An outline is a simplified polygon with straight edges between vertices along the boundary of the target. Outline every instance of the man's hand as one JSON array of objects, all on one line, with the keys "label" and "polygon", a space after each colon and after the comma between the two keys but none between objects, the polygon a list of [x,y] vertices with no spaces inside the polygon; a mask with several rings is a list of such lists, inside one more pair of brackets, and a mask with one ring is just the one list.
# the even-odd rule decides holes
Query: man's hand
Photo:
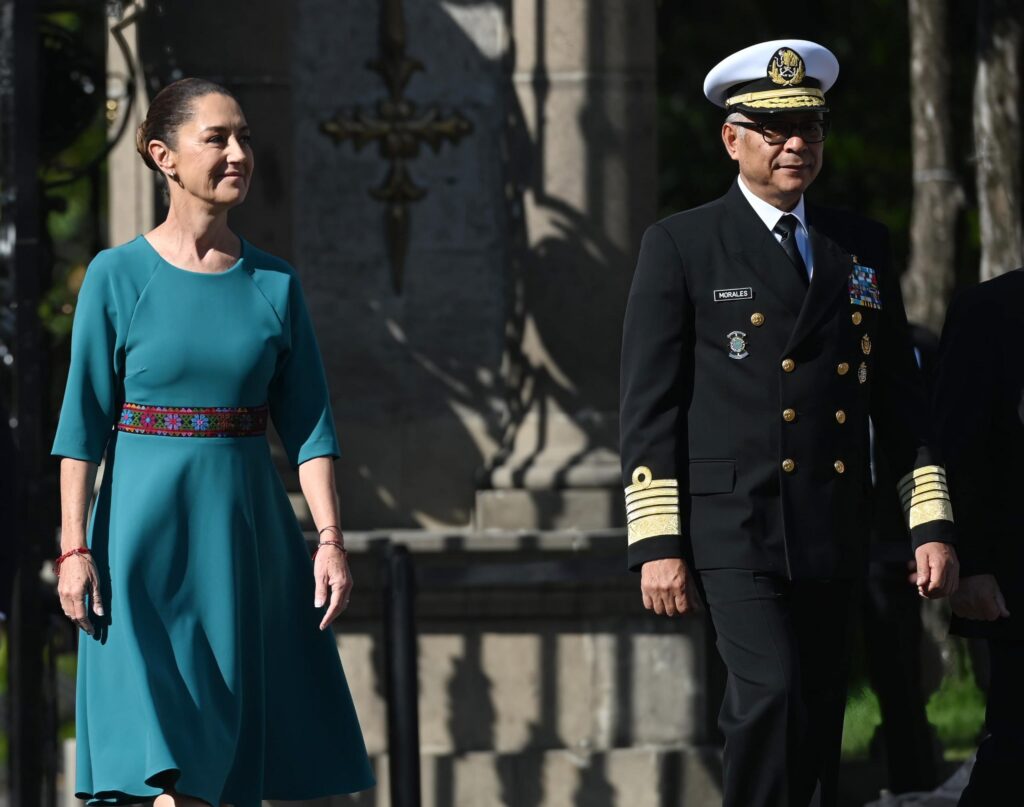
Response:
[{"label": "man's hand", "polygon": [[959,581],[959,564],[955,551],[951,545],[939,542],[931,542],[920,545],[915,552],[916,569],[916,583],[919,593],[922,597],[936,599],[951,595],[957,588]]},{"label": "man's hand", "polygon": [[951,605],[955,615],[974,620],[992,621],[1010,616],[1002,593],[994,574],[980,574],[963,577],[958,590],[951,596]]},{"label": "man's hand", "polygon": [[701,604],[685,562],[677,557],[645,562],[641,569],[641,588],[645,608],[661,615],[671,616],[680,615],[700,609]]}]

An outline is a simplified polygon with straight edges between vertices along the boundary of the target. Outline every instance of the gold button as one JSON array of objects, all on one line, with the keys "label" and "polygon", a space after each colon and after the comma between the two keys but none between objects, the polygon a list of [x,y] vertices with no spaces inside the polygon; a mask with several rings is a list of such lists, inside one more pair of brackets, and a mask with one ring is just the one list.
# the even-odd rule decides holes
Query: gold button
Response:
[{"label": "gold button", "polygon": [[787,358],[782,361],[781,365],[783,370],[788,373],[794,370],[796,365],[794,360]]},{"label": "gold button", "polygon": [[751,315],[750,320],[754,326],[759,327],[763,325],[765,321],[765,317],[761,312],[756,312]]},{"label": "gold button", "polygon": [[834,464],[834,468],[839,475],[845,473],[845,465],[843,461],[837,460]]},{"label": "gold button", "polygon": [[849,364],[845,362],[840,362],[837,367],[837,372],[841,377],[847,374],[850,368]]},{"label": "gold button", "polygon": [[844,410],[841,409],[836,411],[835,415],[836,421],[840,424],[844,424],[846,421],[846,414]]},{"label": "gold button", "polygon": [[796,469],[796,464],[793,459],[787,458],[782,463],[782,469],[787,473],[791,473]]},{"label": "gold button", "polygon": [[862,321],[862,315],[860,311],[856,311],[851,314],[851,318],[854,325],[859,325]]},{"label": "gold button", "polygon": [[782,412],[783,419],[787,422],[791,422],[795,421],[797,415],[795,410],[791,408],[787,408]]}]

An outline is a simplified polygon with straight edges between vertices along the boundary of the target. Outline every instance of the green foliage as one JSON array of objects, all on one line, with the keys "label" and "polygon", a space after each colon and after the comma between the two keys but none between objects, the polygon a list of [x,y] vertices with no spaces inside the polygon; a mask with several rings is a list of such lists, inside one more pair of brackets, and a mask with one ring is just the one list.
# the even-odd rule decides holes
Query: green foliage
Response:
[{"label": "green foliage", "polygon": [[977,686],[968,654],[962,640],[955,640],[954,650],[957,667],[955,673],[944,678],[939,689],[932,695],[926,707],[928,718],[935,728],[948,756],[959,758],[974,750],[984,723],[985,697]]},{"label": "green foliage", "polygon": [[871,741],[877,727],[881,725],[881,716],[880,705],[876,695],[870,686],[863,685],[850,695],[847,702],[842,735],[842,758],[847,759],[861,759],[867,757]]},{"label": "green foliage", "polygon": [[[842,66],[837,84],[828,94],[833,126],[825,145],[823,169],[808,196],[812,201],[857,211],[885,223],[892,230],[895,265],[902,271],[907,259],[913,179],[910,137],[909,35],[906,0],[864,0],[858,3],[827,3],[791,0],[781,14],[779,7],[750,0],[732,0],[728,5],[729,24],[723,24],[723,5],[672,0],[658,2],[658,127],[660,215],[701,205],[722,195],[736,175],[736,169],[725,153],[719,136],[724,112],[708,102],[702,93],[703,77],[712,66],[731,53],[759,41],[788,37],[811,39],[831,48]],[[967,196],[965,219],[958,228],[957,276],[960,283],[976,281],[979,251],[975,226],[968,217],[973,206],[974,174],[971,113],[971,90],[975,66],[975,6],[969,3],[950,3],[948,37],[951,68],[951,106],[957,175]]]},{"label": "green foliage", "polygon": [[[933,693],[926,706],[927,719],[935,728],[947,759],[956,760],[967,758],[975,749],[984,723],[985,697],[976,684],[969,656],[963,640],[951,638],[953,670],[944,677],[938,690]],[[844,759],[862,759],[868,756],[872,739],[882,720],[878,698],[869,685],[862,682],[853,686],[847,702],[842,739],[842,755]]]}]

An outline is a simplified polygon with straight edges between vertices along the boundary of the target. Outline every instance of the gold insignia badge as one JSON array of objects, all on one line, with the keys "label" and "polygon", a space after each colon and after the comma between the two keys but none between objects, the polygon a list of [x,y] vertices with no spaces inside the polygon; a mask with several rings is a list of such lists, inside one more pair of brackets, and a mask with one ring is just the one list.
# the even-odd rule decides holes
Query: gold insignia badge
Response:
[{"label": "gold insignia badge", "polygon": [[868,334],[864,334],[861,339],[861,348],[864,355],[870,355],[872,348],[872,343]]},{"label": "gold insignia badge", "polygon": [[774,84],[787,87],[801,84],[805,76],[805,66],[804,61],[800,55],[790,48],[781,48],[775,52],[769,63],[767,72],[768,76]]},{"label": "gold insignia badge", "polygon": [[858,380],[860,384],[866,383],[868,378],[868,370],[866,362],[862,362],[859,367],[857,373]]}]

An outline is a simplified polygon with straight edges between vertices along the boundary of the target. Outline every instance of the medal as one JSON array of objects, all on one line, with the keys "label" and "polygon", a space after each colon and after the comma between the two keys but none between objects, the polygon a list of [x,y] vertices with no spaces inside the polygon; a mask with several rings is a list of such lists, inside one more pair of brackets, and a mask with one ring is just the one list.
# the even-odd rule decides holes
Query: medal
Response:
[{"label": "medal", "polygon": [[733,331],[727,335],[729,350],[729,357],[732,359],[742,359],[748,356],[747,347],[746,336],[745,332]]}]

